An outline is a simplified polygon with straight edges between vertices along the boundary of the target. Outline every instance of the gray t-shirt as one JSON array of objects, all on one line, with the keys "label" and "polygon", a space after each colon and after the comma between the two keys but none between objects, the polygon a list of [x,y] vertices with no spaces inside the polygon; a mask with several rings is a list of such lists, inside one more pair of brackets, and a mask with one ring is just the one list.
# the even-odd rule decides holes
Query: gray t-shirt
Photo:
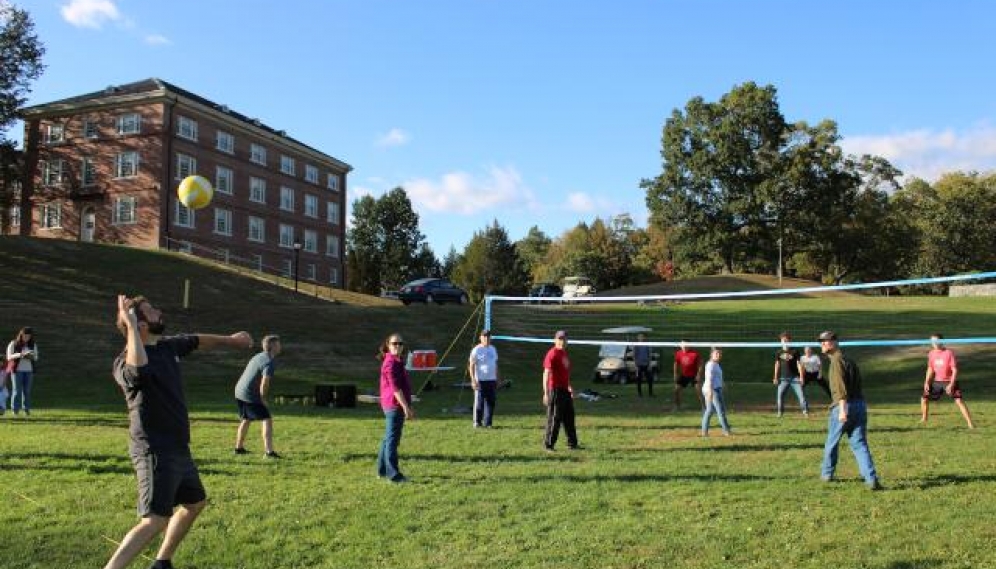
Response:
[{"label": "gray t-shirt", "polygon": [[261,378],[265,375],[272,378],[274,374],[274,361],[266,351],[259,353],[250,360],[247,365],[235,388],[235,397],[239,400],[250,403],[264,403],[259,390]]}]

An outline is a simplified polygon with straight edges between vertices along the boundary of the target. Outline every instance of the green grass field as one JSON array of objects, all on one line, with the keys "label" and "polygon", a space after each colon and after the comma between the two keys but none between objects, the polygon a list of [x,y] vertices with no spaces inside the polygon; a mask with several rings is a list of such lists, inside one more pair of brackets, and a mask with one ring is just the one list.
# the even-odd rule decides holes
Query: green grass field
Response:
[{"label": "green grass field", "polygon": [[[448,386],[463,379],[459,372],[432,378],[442,388],[424,392],[401,446],[402,467],[413,483],[394,487],[375,478],[373,464],[384,421],[375,404],[345,410],[274,404],[276,443],[285,459],[265,461],[255,426],[250,437],[251,456],[231,454],[236,422],[230,392],[250,352],[196,354],[184,365],[197,459],[211,502],[174,559],[178,568],[445,567],[711,568],[858,567],[884,569],[996,567],[996,533],[990,521],[996,504],[996,446],[989,417],[996,413],[996,348],[978,346],[959,348],[966,399],[980,428],[968,432],[951,402],[936,404],[929,427],[918,424],[925,349],[853,350],[865,375],[870,406],[870,442],[886,492],[865,491],[848,448],[841,449],[840,483],[821,484],[818,472],[826,426],[825,397],[810,389],[816,417],[807,420],[792,411],[781,421],[773,417],[769,350],[728,350],[724,361],[734,437],[698,438],[698,412],[664,413],[667,391],[659,384],[656,398],[636,398],[633,386],[592,385],[588,377],[596,358],[593,348],[574,347],[575,384],[619,396],[596,402],[577,401],[582,452],[543,452],[539,365],[545,345],[499,344],[502,370],[513,386],[500,392],[496,430],[474,430],[462,409],[470,404],[469,392]],[[135,482],[127,453],[127,422],[123,401],[109,375],[110,363],[122,344],[112,325],[116,292],[145,293],[167,310],[170,329],[223,333],[247,328],[255,337],[277,331],[286,341],[274,391],[278,394],[309,394],[317,382],[351,382],[368,392],[377,378],[376,343],[390,331],[401,331],[411,346],[444,350],[456,339],[451,362],[462,362],[473,340],[456,332],[477,326],[474,308],[394,305],[352,297],[335,304],[179,257],[112,247],[2,237],[0,251],[0,334],[9,335],[25,323],[36,327],[41,355],[31,419],[0,418],[0,568],[100,567],[134,521]],[[888,330],[922,327],[971,315],[971,329],[991,332],[996,303],[974,299],[928,299],[899,317],[867,318]],[[752,321],[765,325],[799,300],[726,306],[748,328]],[[705,304],[681,307],[691,322],[717,307]],[[183,279],[192,282],[192,308],[182,310]],[[844,313],[864,312],[860,299],[842,299]]]}]

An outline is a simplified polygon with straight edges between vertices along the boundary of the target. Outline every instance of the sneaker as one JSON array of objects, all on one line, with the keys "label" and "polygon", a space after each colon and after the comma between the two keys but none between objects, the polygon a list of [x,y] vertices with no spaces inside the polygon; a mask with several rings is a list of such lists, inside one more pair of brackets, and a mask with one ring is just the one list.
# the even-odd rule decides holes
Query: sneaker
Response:
[{"label": "sneaker", "polygon": [[555,452],[555,448],[552,446],[545,445],[544,448],[546,452],[551,453]]},{"label": "sneaker", "polygon": [[885,489],[876,478],[872,483],[866,483],[867,488],[871,491],[881,491]]},{"label": "sneaker", "polygon": [[241,455],[246,454],[249,452],[243,447],[239,447],[234,449],[234,454]]},{"label": "sneaker", "polygon": [[156,560],[150,567],[149,569],[175,569],[171,562],[171,560]]},{"label": "sneaker", "polygon": [[394,484],[402,484],[407,483],[410,481],[405,476],[401,475],[395,477],[390,479],[390,482]]},{"label": "sneaker", "polygon": [[267,451],[265,454],[266,458],[275,459],[280,459],[281,457],[277,452],[273,451]]},{"label": "sneaker", "polygon": [[569,446],[568,449],[574,451],[584,450],[584,447],[579,444]]}]

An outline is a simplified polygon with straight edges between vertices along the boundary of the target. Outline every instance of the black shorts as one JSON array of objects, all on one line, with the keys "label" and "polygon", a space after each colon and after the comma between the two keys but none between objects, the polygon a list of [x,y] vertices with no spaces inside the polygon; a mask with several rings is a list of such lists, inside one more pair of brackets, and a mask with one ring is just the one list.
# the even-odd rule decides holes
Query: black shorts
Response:
[{"label": "black shorts", "polygon": [[237,399],[238,410],[239,418],[245,420],[263,420],[270,419],[271,415],[268,409],[264,404],[247,402]]},{"label": "black shorts", "polygon": [[[946,389],[951,383],[947,381],[938,381],[936,380],[932,382],[929,390],[925,390],[923,394],[923,398],[933,401],[937,401],[947,394]],[[960,388],[956,386],[952,391],[950,395],[951,399],[962,399],[962,393]]]},{"label": "black shorts", "polygon": [[675,380],[675,384],[683,388],[693,384],[697,381],[694,377],[680,376]]},{"label": "black shorts", "polygon": [[821,380],[820,376],[820,372],[816,371],[812,372],[806,371],[804,374],[804,379],[806,383],[817,382]]},{"label": "black shorts", "polygon": [[197,503],[206,499],[206,493],[188,448],[182,450],[133,452],[131,457],[138,481],[138,500],[137,509],[139,517],[147,517],[152,514],[170,518],[176,505]]}]

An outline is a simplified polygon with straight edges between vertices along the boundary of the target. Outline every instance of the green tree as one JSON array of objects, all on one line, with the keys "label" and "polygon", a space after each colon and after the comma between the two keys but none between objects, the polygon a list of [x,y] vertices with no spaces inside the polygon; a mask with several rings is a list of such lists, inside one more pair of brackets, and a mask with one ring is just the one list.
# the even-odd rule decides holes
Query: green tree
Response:
[{"label": "green tree", "polygon": [[453,271],[460,261],[460,256],[455,248],[452,244],[447,254],[444,258],[442,263],[441,272],[442,276],[452,279]]},{"label": "green tree", "polygon": [[41,60],[46,50],[34,30],[34,24],[28,12],[18,8],[7,0],[0,0],[0,143],[6,140],[4,133],[18,117],[18,109],[26,102],[31,82],[40,77],[45,68]]},{"label": "green tree", "polygon": [[551,244],[551,239],[535,225],[530,228],[525,237],[515,243],[517,253],[528,275],[532,278],[533,282],[542,282],[543,280],[538,272],[542,270],[541,268]]},{"label": "green tree", "polygon": [[381,250],[382,236],[376,217],[377,201],[372,196],[364,195],[353,202],[351,226],[347,234],[347,289],[370,294],[379,294],[381,290],[380,268],[383,262]]},{"label": "green tree", "polygon": [[476,232],[468,244],[453,272],[453,281],[465,289],[474,301],[479,301],[487,294],[521,295],[525,293],[529,283],[529,278],[517,253],[515,245],[511,243],[506,230],[496,220],[482,231]]}]

